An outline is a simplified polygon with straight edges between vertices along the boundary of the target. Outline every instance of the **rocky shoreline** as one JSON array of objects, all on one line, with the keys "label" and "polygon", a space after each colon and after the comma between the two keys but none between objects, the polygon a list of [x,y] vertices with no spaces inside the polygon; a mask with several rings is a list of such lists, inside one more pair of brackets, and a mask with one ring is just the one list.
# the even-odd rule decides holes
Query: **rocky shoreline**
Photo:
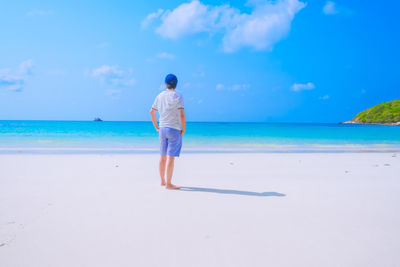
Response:
[{"label": "rocky shoreline", "polygon": [[356,121],[349,120],[351,121],[340,122],[340,124],[350,124],[367,125],[378,125],[395,126],[400,126],[400,122],[388,123],[367,123]]}]

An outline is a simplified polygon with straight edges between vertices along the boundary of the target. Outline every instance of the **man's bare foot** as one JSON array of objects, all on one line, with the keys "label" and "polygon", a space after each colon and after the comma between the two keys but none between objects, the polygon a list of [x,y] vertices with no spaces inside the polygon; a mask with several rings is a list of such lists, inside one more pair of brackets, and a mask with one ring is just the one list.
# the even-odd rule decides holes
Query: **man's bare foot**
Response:
[{"label": "man's bare foot", "polygon": [[178,186],[176,186],[172,184],[167,184],[166,187],[166,189],[169,189],[176,190],[181,188]]},{"label": "man's bare foot", "polygon": [[165,181],[161,181],[161,186],[165,186],[166,185]]}]

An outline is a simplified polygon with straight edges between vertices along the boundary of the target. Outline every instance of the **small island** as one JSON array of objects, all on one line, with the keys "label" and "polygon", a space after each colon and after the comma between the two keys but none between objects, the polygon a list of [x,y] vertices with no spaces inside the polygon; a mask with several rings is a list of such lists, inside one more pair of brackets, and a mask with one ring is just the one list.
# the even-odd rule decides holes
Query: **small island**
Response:
[{"label": "small island", "polygon": [[400,99],[386,102],[376,105],[361,112],[356,115],[353,119],[349,121],[343,122],[343,124],[372,124],[391,125],[395,125],[400,126]]},{"label": "small island", "polygon": [[95,120],[93,121],[103,121],[101,118],[97,117],[93,119]]}]

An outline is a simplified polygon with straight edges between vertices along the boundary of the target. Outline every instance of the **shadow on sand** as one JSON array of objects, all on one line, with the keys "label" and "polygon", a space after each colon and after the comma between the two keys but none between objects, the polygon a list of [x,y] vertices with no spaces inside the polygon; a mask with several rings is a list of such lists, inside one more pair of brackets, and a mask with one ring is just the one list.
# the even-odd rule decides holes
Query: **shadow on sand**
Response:
[{"label": "shadow on sand", "polygon": [[275,192],[262,192],[242,191],[238,190],[220,189],[212,188],[192,187],[181,187],[182,192],[183,191],[200,192],[215,193],[220,194],[241,195],[247,196],[268,197],[272,197],[270,196],[279,197],[283,197],[287,195],[281,193]]}]

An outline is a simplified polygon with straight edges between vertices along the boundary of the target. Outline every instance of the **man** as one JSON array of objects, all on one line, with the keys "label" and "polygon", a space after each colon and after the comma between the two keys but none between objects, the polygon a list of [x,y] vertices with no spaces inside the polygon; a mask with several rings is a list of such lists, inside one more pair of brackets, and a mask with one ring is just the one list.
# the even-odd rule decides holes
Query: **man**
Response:
[{"label": "man", "polygon": [[[165,79],[166,89],[157,96],[150,112],[152,122],[154,126],[159,133],[160,147],[160,154],[159,169],[161,180],[161,185],[166,187],[166,189],[179,189],[181,188],[172,184],[172,177],[175,157],[179,157],[182,144],[182,136],[184,135],[186,122],[185,118],[183,97],[175,91],[178,81],[176,76],[172,74],[168,74]],[[159,113],[159,127],[158,125],[156,115],[157,110]]]}]

